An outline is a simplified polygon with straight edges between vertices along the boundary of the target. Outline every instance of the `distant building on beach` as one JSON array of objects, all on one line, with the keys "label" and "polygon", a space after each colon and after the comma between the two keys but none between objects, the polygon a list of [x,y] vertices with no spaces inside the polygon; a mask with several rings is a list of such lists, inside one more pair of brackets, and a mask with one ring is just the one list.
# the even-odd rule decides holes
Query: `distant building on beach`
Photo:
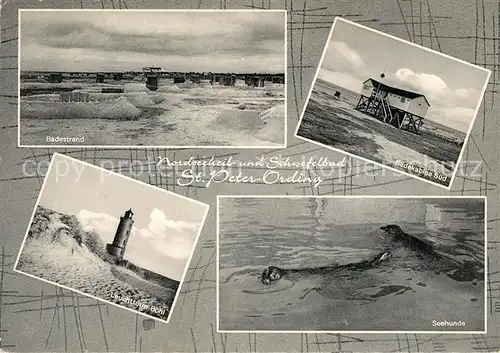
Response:
[{"label": "distant building on beach", "polygon": [[103,83],[105,78],[105,74],[103,73],[97,73],[96,76],[96,83]]},{"label": "distant building on beach", "polygon": [[155,92],[158,88],[158,79],[160,75],[161,69],[160,67],[156,67],[152,66],[150,67],[145,67],[143,68],[143,72],[145,76],[146,82],[146,87],[150,90]]},{"label": "distant building on beach", "polygon": [[245,78],[245,83],[246,81],[247,86],[256,87],[264,87],[265,85],[265,77],[263,76],[253,75]]},{"label": "distant building on beach", "polygon": [[50,73],[48,81],[51,83],[61,83],[63,80],[63,75],[60,73]]},{"label": "distant building on beach", "polygon": [[361,92],[361,96],[356,107],[356,109],[380,120],[402,129],[418,133],[430,106],[429,102],[423,94],[418,93],[390,86],[374,79],[370,78],[363,82],[363,86]]},{"label": "distant building on beach", "polygon": [[222,75],[219,79],[219,81],[220,85],[225,86],[234,86],[236,82],[236,75]]},{"label": "distant building on beach", "polygon": [[107,253],[120,260],[123,258],[134,221],[133,216],[134,214],[130,208],[121,218],[120,216],[120,221],[114,237],[113,243],[108,243],[106,246]]}]

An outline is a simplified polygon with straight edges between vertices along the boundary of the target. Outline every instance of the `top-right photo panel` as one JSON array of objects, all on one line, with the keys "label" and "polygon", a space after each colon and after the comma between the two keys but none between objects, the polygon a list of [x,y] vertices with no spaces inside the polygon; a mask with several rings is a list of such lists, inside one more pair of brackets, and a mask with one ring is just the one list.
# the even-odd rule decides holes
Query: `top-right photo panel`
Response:
[{"label": "top-right photo panel", "polygon": [[445,188],[450,189],[464,148],[467,142],[487,87],[491,71],[486,69],[350,21],[336,17],[295,134],[299,138],[324,146]]}]

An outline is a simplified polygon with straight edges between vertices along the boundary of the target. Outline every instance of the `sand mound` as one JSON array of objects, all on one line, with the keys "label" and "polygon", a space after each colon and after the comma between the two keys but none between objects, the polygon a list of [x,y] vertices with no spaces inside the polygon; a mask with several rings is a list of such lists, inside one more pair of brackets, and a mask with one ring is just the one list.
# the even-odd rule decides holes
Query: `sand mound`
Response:
[{"label": "sand mound", "polygon": [[142,107],[149,106],[154,104],[154,101],[144,92],[136,92],[132,93],[127,93],[126,96],[127,100],[131,102],[134,106],[138,107]]},{"label": "sand mound", "polygon": [[22,101],[27,101],[46,102],[55,102],[59,101],[59,94],[38,94],[36,95],[31,95],[22,97]]},{"label": "sand mound", "polygon": [[284,119],[285,115],[285,106],[283,105],[279,105],[273,107],[266,110],[260,114],[261,119],[265,122],[269,120],[273,120],[277,118],[279,118]]},{"label": "sand mound", "polygon": [[223,111],[215,120],[212,124],[214,128],[222,129],[227,128],[232,129],[249,134],[260,141],[267,141],[279,144],[283,144],[284,140],[285,108],[283,104],[269,109],[259,114],[259,112],[255,110],[250,110],[228,109]]},{"label": "sand mound", "polygon": [[187,88],[187,89],[191,88],[195,88],[200,86],[201,85],[191,82],[187,82],[181,83],[176,84],[178,88],[182,89],[183,88]]},{"label": "sand mound", "polygon": [[260,118],[264,121],[265,125],[256,135],[259,139],[270,141],[277,143],[284,143],[285,112],[285,105],[279,105],[271,108],[261,113]]},{"label": "sand mound", "polygon": [[245,110],[231,109],[227,109],[222,111],[220,115],[215,120],[213,124],[215,125],[219,125],[223,127],[238,130],[256,130],[261,128],[265,125],[263,121],[259,115],[258,111],[254,110]]},{"label": "sand mound", "polygon": [[72,103],[50,102],[22,102],[20,109],[21,118],[54,119],[68,119],[89,118],[112,119],[130,119],[138,117],[142,112],[138,109],[123,96],[117,99],[102,102],[90,103],[82,103],[78,102]]},{"label": "sand mound", "polygon": [[128,83],[124,85],[124,91],[125,93],[136,92],[149,92],[151,91],[147,88],[145,83]]},{"label": "sand mound", "polygon": [[91,93],[90,96],[91,101],[99,101],[97,102],[107,101],[121,97],[125,97],[130,103],[137,107],[145,107],[163,102],[166,98],[164,96],[156,94],[148,94],[145,92],[132,92],[128,93]]},{"label": "sand mound", "polygon": [[156,92],[167,93],[177,93],[181,92],[181,90],[177,85],[173,84],[172,85],[168,85],[160,86]]},{"label": "sand mound", "polygon": [[42,206],[38,206],[27,237],[28,245],[23,253],[29,252],[32,259],[56,261],[57,262],[70,260],[75,264],[95,265],[100,266],[104,265],[103,261],[95,251],[103,252],[99,250],[105,246],[95,233],[83,231],[76,217],[55,212]]},{"label": "sand mound", "polygon": [[154,95],[149,95],[149,97],[153,102],[155,104],[161,103],[161,102],[165,101],[165,97],[162,95],[156,94],[152,94]]},{"label": "sand mound", "polygon": [[[144,92],[120,93],[101,93],[99,89],[88,89],[83,90],[74,90],[73,92],[89,93],[91,102],[101,102],[115,100],[120,97],[123,96],[136,107],[145,107],[163,102],[166,98],[164,96],[156,94],[148,94]],[[60,94],[40,94],[27,96],[22,98],[23,101],[50,102],[59,102],[60,98]]]},{"label": "sand mound", "polygon": [[90,101],[101,102],[113,100],[122,97],[124,97],[131,103],[136,107],[144,107],[149,106],[155,104],[155,103],[146,92],[133,92],[131,93],[94,93],[90,94]]},{"label": "sand mound", "polygon": [[[126,268],[112,265],[105,251],[105,246],[96,233],[84,231],[81,224],[75,216],[60,213],[44,207],[38,206],[16,268],[21,271],[94,296],[120,304],[131,309],[146,312],[166,320],[178,286],[178,282],[145,269],[138,267],[127,261]],[[116,297],[132,299],[144,305],[129,304],[116,299]],[[164,310],[162,312],[147,311],[150,305]],[[152,276],[152,280],[146,279],[145,276]]]},{"label": "sand mound", "polygon": [[41,89],[79,89],[83,86],[79,83],[65,82],[59,83],[37,82],[21,82],[21,89],[34,89],[32,90]]}]

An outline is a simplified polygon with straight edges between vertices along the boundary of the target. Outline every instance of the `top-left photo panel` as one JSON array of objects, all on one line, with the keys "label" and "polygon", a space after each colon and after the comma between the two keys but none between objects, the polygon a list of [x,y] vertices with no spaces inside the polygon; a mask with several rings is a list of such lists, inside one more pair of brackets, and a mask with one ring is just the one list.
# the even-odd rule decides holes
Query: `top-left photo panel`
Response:
[{"label": "top-left photo panel", "polygon": [[286,148],[286,10],[34,10],[20,9],[19,14],[19,131],[18,146],[23,147],[102,147],[125,148],[159,147],[168,148]]}]

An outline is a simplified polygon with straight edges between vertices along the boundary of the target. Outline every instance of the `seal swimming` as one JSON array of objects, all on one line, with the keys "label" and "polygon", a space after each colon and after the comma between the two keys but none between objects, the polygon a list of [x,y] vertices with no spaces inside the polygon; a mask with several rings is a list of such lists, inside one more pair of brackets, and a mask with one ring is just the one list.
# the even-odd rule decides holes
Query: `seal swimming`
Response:
[{"label": "seal swimming", "polygon": [[362,270],[377,266],[377,265],[391,257],[392,253],[388,251],[384,251],[367,260],[355,263],[351,263],[343,265],[336,265],[313,268],[291,269],[285,269],[274,266],[266,267],[262,273],[261,280],[263,284],[269,284],[294,274],[309,275],[314,275],[330,273],[343,270],[352,271]]},{"label": "seal swimming", "polygon": [[394,242],[394,245],[398,245],[411,250],[418,255],[421,260],[422,268],[433,270],[438,274],[443,272],[449,277],[455,280],[463,282],[482,280],[484,276],[477,268],[477,264],[471,261],[465,260],[461,262],[444,253],[438,251],[431,243],[406,233],[397,225],[391,224],[380,228],[382,230],[391,237],[390,241]]},{"label": "seal swimming", "polygon": [[426,253],[433,253],[433,248],[432,244],[424,241],[406,233],[397,225],[391,224],[379,228],[384,231],[387,235],[391,236],[391,241],[395,243],[409,248],[415,250],[420,251]]},{"label": "seal swimming", "polygon": [[269,266],[264,269],[261,276],[261,283],[268,284],[278,281],[282,278],[290,278],[296,275],[334,274],[339,271],[361,271],[378,266],[381,263],[391,258],[397,257],[396,250],[399,248],[407,249],[416,255],[423,268],[434,270],[438,274],[444,271],[450,278],[460,281],[474,281],[482,278],[480,273],[475,267],[471,261],[460,262],[448,256],[437,252],[432,243],[420,239],[404,232],[398,225],[392,224],[380,227],[385,236],[381,240],[382,251],[370,259],[359,262],[342,265],[336,265],[313,268],[289,269],[285,269],[274,266]]}]

